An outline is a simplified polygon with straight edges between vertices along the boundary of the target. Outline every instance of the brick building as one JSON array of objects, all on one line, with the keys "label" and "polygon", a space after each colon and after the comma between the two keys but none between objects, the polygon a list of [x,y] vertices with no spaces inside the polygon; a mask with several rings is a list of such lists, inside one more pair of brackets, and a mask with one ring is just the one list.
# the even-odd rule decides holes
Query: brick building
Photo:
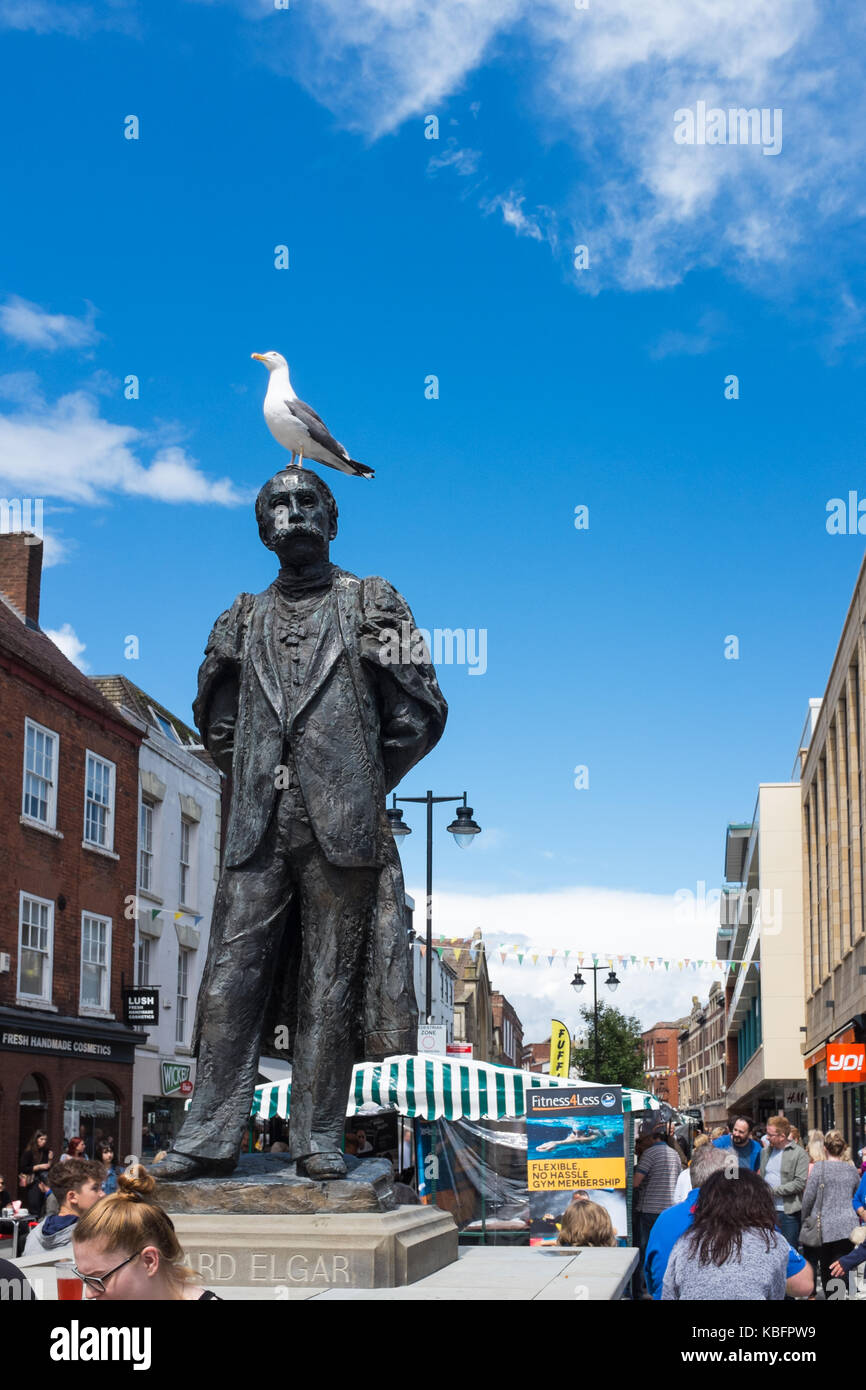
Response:
[{"label": "brick building", "polygon": [[135,893],[138,804],[138,749],[143,734],[110,704],[38,627],[43,543],[19,533],[0,535],[0,707],[4,713],[0,746],[0,1050],[0,1169],[13,1189],[21,1154],[35,1128],[44,1128],[56,1158],[71,1135],[84,1135],[89,1153],[98,1134],[113,1135],[122,1153],[129,1148],[134,1046],[143,1036],[123,1024],[121,982],[133,984],[134,921],[124,914]]},{"label": "brick building", "polygon": [[688,1019],[682,1019],[675,1022],[658,1022],[642,1034],[645,1071],[645,1089],[677,1109],[679,1100],[678,1067],[678,1036],[688,1026]]},{"label": "brick building", "polygon": [[692,1011],[678,1038],[678,1069],[679,1109],[699,1112],[706,1126],[728,1123],[725,1097],[726,1083],[726,1026],[725,995],[719,982],[715,980],[710,987],[707,1004],[703,1006],[697,996],[693,997]]},{"label": "brick building", "polygon": [[454,997],[454,1041],[472,1044],[474,1060],[493,1062],[493,1024],[491,1004],[491,989],[484,946],[480,931],[476,930],[471,939],[458,943],[453,947],[457,974]]},{"label": "brick building", "polygon": [[550,1074],[550,1060],[551,1040],[547,1039],[546,1041],[526,1044],[524,1050],[523,1068],[528,1071],[545,1074]]},{"label": "brick building", "polygon": [[512,1004],[501,992],[494,990],[491,995],[493,1038],[493,1054],[492,1059],[496,1064],[519,1068],[523,1066],[523,1025]]}]

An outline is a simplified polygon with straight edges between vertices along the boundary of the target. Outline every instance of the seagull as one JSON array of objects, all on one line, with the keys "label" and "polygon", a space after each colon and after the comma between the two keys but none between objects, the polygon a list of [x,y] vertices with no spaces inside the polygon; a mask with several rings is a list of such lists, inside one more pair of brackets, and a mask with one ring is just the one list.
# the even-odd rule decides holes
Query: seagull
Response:
[{"label": "seagull", "polygon": [[374,476],[373,469],[351,458],[345,448],[330,433],[318,414],[308,405],[299,399],[291,385],[287,361],[279,352],[270,351],[263,354],[253,353],[250,357],[265,364],[269,372],[269,381],[263,409],[266,422],[273,437],[292,454],[290,468],[298,455],[298,466],[302,468],[304,456],[333,468],[345,474],[370,478]]}]

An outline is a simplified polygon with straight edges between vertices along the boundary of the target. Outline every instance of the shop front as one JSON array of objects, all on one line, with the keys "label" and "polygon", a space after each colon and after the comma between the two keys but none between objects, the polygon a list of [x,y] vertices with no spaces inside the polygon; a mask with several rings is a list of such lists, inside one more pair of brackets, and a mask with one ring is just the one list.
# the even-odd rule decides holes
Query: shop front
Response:
[{"label": "shop front", "polygon": [[44,1129],[56,1161],[74,1136],[84,1138],[87,1155],[93,1157],[96,1143],[111,1139],[122,1154],[131,1139],[132,1075],[135,1044],[142,1034],[111,1020],[62,1017],[3,1007],[0,1011],[0,1076],[0,1170],[7,1178],[18,1173],[20,1158],[35,1131]]},{"label": "shop front", "polygon": [[859,1015],[855,1023],[840,1031],[805,1059],[809,1084],[809,1111],[813,1125],[825,1132],[836,1127],[842,1131],[858,1164],[860,1151],[866,1146],[866,1035]]},{"label": "shop front", "polygon": [[135,1080],[135,1113],[138,1127],[132,1144],[136,1155],[148,1160],[161,1150],[170,1148],[183,1120],[185,1107],[194,1088],[194,1063],[193,1059],[154,1056],[140,1051],[136,1055]]}]

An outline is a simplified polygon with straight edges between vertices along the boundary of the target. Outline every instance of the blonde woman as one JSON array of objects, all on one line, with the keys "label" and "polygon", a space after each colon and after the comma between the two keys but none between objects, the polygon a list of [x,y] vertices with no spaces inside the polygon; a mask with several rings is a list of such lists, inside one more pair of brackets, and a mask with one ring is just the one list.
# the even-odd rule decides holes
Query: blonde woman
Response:
[{"label": "blonde woman", "polygon": [[809,1171],[810,1173],[815,1162],[823,1161],[826,1157],[824,1149],[824,1137],[822,1131],[815,1129],[808,1131],[806,1148],[809,1159]]},{"label": "blonde woman", "polygon": [[617,1241],[610,1215],[604,1207],[591,1201],[573,1201],[564,1213],[556,1243],[561,1246],[576,1247],[616,1247]]},{"label": "blonde woman", "polygon": [[154,1178],[141,1166],[135,1166],[118,1178],[118,1190],[98,1203],[75,1225],[73,1243],[75,1272],[86,1284],[86,1298],[113,1301],[181,1301],[214,1300],[219,1296],[197,1284],[197,1273],[181,1264],[182,1252],[171,1220],[151,1195],[156,1185]]}]

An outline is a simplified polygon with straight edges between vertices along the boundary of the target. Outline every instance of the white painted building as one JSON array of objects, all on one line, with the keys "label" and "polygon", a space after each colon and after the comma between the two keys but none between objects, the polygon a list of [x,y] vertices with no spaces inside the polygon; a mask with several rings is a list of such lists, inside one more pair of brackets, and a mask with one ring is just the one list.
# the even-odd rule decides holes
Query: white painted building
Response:
[{"label": "white painted building", "polygon": [[152,1156],[158,1147],[167,1147],[180,1128],[189,1082],[195,1082],[195,1064],[191,1044],[196,1001],[206,959],[214,898],[219,875],[221,818],[221,777],[194,731],[123,676],[92,677],[103,694],[148,729],[139,756],[139,822],[135,985],[159,988],[159,1024],[142,1026],[148,1033],[148,1042],[135,1050],[132,1135],[139,1136],[137,1152]]},{"label": "white painted building", "polygon": [[[442,959],[434,947],[432,958],[432,1012],[430,1024],[446,1026],[446,1042],[454,1041],[454,997],[456,973],[449,963]],[[414,988],[419,1024],[426,1023],[426,952],[420,948],[425,945],[424,926],[423,921],[420,925],[420,934],[412,941],[411,950]],[[405,898],[411,921],[414,915],[414,900],[406,893]]]}]

